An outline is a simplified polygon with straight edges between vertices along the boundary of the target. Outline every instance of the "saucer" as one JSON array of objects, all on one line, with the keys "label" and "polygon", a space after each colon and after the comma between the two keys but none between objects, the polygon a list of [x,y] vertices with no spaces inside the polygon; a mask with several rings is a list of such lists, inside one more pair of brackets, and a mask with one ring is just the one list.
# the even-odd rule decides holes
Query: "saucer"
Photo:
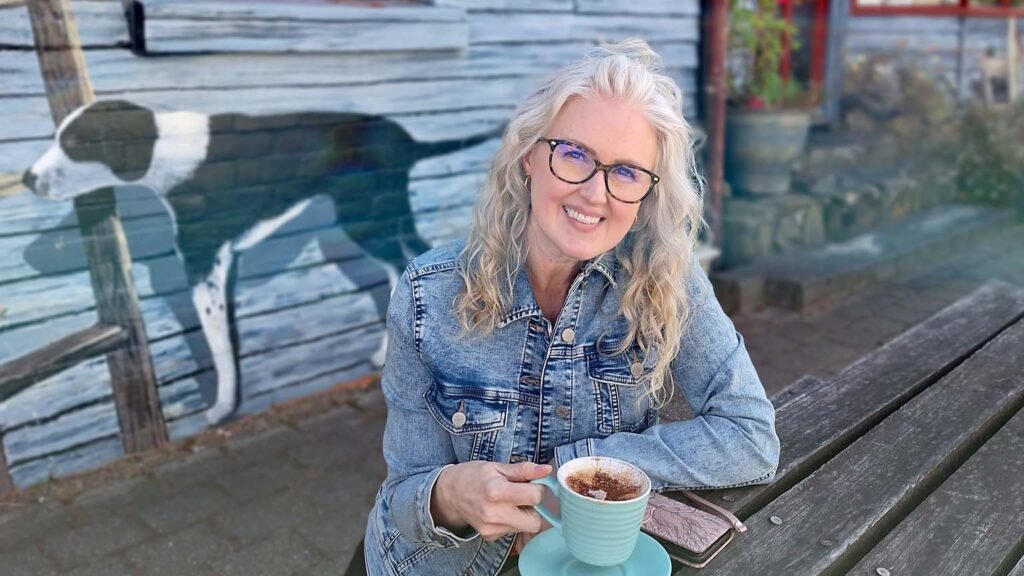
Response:
[{"label": "saucer", "polygon": [[660,544],[645,533],[640,533],[633,554],[623,563],[615,566],[599,567],[583,563],[572,556],[566,547],[563,537],[557,529],[549,529],[532,538],[522,552],[517,565],[521,576],[573,576],[577,575],[596,576],[671,576],[671,561],[668,554]]}]

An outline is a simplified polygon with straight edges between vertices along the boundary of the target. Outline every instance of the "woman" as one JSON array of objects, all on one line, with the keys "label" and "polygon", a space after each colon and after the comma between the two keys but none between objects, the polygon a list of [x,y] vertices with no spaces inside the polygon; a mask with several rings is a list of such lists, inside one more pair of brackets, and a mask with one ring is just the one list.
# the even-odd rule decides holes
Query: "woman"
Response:
[{"label": "woman", "polygon": [[[541,501],[542,487],[528,483],[585,454],[611,456],[635,463],[650,475],[655,489],[729,487],[770,481],[777,465],[779,445],[774,430],[774,414],[739,335],[716,302],[709,281],[691,254],[701,223],[701,199],[694,168],[692,131],[681,115],[681,90],[661,70],[660,58],[641,40],[607,46],[562,70],[528,99],[509,123],[479,202],[468,241],[434,249],[410,263],[392,297],[387,319],[389,343],[382,385],[389,409],[383,448],[389,471],[369,518],[364,549],[369,575],[494,575],[543,523],[530,506]],[[696,415],[692,420],[658,425],[657,409],[675,388],[681,389]]]}]

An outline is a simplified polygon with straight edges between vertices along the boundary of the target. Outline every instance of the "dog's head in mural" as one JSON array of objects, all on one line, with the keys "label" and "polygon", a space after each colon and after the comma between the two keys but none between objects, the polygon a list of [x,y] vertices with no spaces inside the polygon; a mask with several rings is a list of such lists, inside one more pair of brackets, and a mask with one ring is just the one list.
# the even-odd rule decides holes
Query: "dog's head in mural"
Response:
[{"label": "dog's head in mural", "polygon": [[143,184],[157,191],[188,177],[204,154],[208,137],[207,117],[201,114],[187,113],[157,114],[148,109],[126,101],[97,101],[78,109],[68,116],[58,128],[53,146],[24,174],[23,182],[38,195],[55,200],[64,200],[105,187],[135,183]]}]

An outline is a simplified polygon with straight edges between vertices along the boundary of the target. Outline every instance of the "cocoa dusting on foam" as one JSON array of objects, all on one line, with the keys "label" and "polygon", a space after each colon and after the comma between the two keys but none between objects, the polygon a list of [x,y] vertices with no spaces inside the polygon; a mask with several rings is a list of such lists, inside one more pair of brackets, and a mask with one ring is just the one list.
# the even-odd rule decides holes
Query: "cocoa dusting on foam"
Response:
[{"label": "cocoa dusting on foam", "polygon": [[608,473],[600,470],[583,471],[570,475],[566,480],[566,484],[576,493],[595,499],[609,501],[624,501],[634,499],[640,495],[641,487],[630,479]]}]

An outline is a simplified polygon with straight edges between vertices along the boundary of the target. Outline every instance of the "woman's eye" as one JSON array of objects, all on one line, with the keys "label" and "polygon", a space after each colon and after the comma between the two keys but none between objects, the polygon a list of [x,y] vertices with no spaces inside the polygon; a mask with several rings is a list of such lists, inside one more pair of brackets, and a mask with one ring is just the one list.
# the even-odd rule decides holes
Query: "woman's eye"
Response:
[{"label": "woman's eye", "polygon": [[636,171],[630,168],[624,166],[620,166],[615,168],[614,172],[615,176],[623,180],[634,181],[636,180]]},{"label": "woman's eye", "polygon": [[570,149],[563,152],[563,157],[568,158],[574,160],[581,161],[586,159],[586,155],[583,151]]}]

